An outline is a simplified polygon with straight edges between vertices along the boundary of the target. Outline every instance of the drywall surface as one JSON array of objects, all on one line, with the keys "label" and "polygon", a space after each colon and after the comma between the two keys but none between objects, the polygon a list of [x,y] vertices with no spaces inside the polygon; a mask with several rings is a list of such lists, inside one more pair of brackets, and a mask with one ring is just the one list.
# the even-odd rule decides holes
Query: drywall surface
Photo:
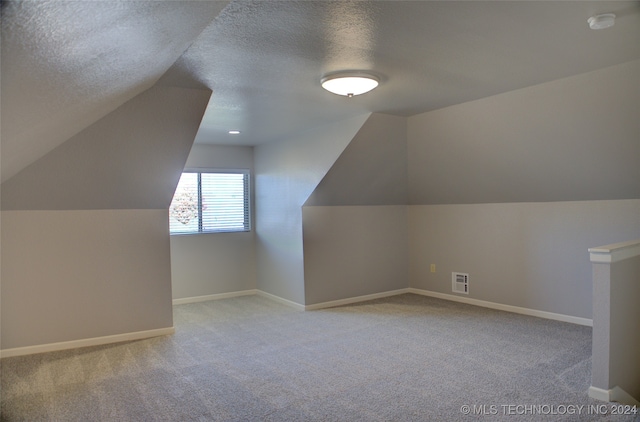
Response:
[{"label": "drywall surface", "polygon": [[256,208],[257,262],[258,288],[266,292],[303,305],[305,300],[304,286],[302,215],[302,206],[327,172],[370,115],[363,115],[319,128],[267,145],[261,145],[254,148],[254,159],[256,178]]},{"label": "drywall surface", "polygon": [[640,85],[638,81],[640,60],[631,62],[418,115],[408,118],[408,168],[410,204],[450,204],[598,200],[640,198]]},{"label": "drywall surface", "polygon": [[592,263],[593,284],[593,320],[592,343],[592,386],[604,390],[609,390],[615,386],[610,384],[611,354],[611,268],[609,263]]},{"label": "drywall surface", "polygon": [[248,169],[253,170],[253,147],[203,144],[193,144],[185,165],[185,169]]},{"label": "drywall surface", "polygon": [[369,118],[320,183],[304,205],[403,205],[407,203],[407,142],[406,138],[407,118],[376,113],[373,113]]},{"label": "drywall surface", "polygon": [[180,2],[168,1],[156,2],[12,1],[2,2],[2,81],[2,183],[64,142],[71,137],[147,89],[169,68],[225,6],[228,2]]},{"label": "drywall surface", "polygon": [[67,141],[2,184],[2,348],[13,348],[172,327],[170,245],[167,211],[211,91],[165,87],[154,87],[137,96]]},{"label": "drywall surface", "polygon": [[[172,297],[176,299],[210,295],[255,289],[257,284],[255,269],[255,231],[250,232],[197,234],[171,236]],[[250,169],[253,173],[253,147],[221,146],[194,144],[189,155],[185,168],[190,169]]]},{"label": "drywall surface", "polygon": [[153,87],[123,105],[67,141],[2,184],[2,209],[13,210],[136,209],[157,209],[168,208],[209,98],[212,91],[166,87]]},{"label": "drywall surface", "polygon": [[171,327],[172,321],[168,219],[166,210],[90,210],[86,211],[2,211],[1,323],[2,349],[8,349]]},{"label": "drywall surface", "polygon": [[313,304],[395,290],[408,287],[407,264],[407,175],[406,118],[374,113],[367,120],[307,200],[303,209],[303,226],[305,305]]},{"label": "drywall surface", "polygon": [[171,235],[171,257],[172,295],[173,299],[187,298],[256,289],[255,256],[255,241],[253,232],[241,232],[237,233],[217,233],[186,235]]},{"label": "drywall surface", "polygon": [[630,404],[634,403],[627,395],[637,402],[640,397],[640,333],[640,308],[637,303],[640,299],[640,257],[637,253],[640,241],[632,241],[596,247],[590,250],[593,273],[593,311],[594,315],[593,330],[592,388],[596,391],[589,390],[591,396],[602,399],[602,390],[609,399]]},{"label": "drywall surface", "polygon": [[[498,303],[585,318],[592,318],[592,275],[587,250],[594,245],[610,244],[640,237],[640,199],[624,200],[486,204],[426,205],[409,207],[409,277],[411,287],[451,294],[451,272],[470,273],[470,284],[468,297]],[[430,264],[436,264],[436,273],[430,272]]]},{"label": "drywall surface", "polygon": [[610,370],[609,389],[617,386],[621,388],[637,400],[640,400],[640,339],[640,280],[640,255],[629,259],[611,264],[610,271],[611,292],[610,301],[611,322],[610,329]]},{"label": "drywall surface", "polygon": [[408,278],[407,205],[392,205],[390,206],[304,206],[303,211],[305,296],[307,305],[395,290],[409,287]]}]

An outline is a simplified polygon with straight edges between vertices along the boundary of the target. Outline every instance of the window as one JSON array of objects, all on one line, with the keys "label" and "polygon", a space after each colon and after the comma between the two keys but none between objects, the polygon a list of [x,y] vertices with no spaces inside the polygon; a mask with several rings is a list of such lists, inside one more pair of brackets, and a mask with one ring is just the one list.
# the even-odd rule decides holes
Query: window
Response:
[{"label": "window", "polygon": [[238,171],[187,171],[182,174],[169,209],[170,223],[170,234],[176,234],[251,231],[249,203],[249,170],[240,170]]}]

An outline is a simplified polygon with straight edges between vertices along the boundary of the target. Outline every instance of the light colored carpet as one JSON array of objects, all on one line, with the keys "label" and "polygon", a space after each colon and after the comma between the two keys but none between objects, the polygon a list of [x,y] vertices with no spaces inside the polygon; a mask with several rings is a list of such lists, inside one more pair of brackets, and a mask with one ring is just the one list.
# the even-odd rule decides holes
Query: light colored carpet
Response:
[{"label": "light colored carpet", "polygon": [[[604,404],[587,397],[591,370],[591,328],[502,312],[416,295],[409,294],[319,311],[300,312],[257,295],[175,306],[174,311],[175,335],[152,339],[22,357],[6,358],[1,361],[2,392],[1,407],[3,421],[388,421],[551,420],[582,421],[591,420],[640,421],[640,417],[588,413],[589,406]],[[471,416],[461,413],[462,405],[471,405]],[[523,406],[538,406],[537,413],[527,412]]]}]

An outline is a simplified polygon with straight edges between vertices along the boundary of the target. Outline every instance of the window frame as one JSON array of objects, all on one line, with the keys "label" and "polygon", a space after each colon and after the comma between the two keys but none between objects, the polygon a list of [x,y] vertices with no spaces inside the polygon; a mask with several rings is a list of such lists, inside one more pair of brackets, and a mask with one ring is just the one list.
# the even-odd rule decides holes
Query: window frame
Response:
[{"label": "window frame", "polygon": [[[169,232],[170,236],[221,234],[222,233],[247,233],[253,231],[252,176],[252,171],[248,168],[229,168],[189,167],[182,170],[180,177],[185,173],[194,173],[198,174],[198,186],[197,191],[199,205],[198,208],[198,231],[184,232],[171,232],[171,224],[169,224]],[[238,230],[203,230],[202,225],[202,208],[201,204],[202,198],[201,174],[241,174],[245,176],[244,191],[245,195],[244,202],[247,206],[244,210],[244,229]],[[173,203],[173,195],[169,208],[169,223],[171,220],[170,210]]]}]

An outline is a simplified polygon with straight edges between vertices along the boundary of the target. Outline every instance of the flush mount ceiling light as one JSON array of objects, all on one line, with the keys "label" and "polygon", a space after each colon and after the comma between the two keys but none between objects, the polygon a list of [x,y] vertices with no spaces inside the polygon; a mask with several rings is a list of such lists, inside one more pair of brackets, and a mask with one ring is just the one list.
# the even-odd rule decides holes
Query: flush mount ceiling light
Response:
[{"label": "flush mount ceiling light", "polygon": [[228,133],[232,135],[237,135],[241,133],[239,130],[229,130]]},{"label": "flush mount ceiling light", "polygon": [[321,79],[321,84],[324,89],[335,94],[350,97],[363,94],[372,90],[378,86],[379,82],[378,78],[370,74],[363,72],[341,72],[327,75]]},{"label": "flush mount ceiling light", "polygon": [[594,30],[603,29],[611,27],[615,24],[615,19],[616,15],[612,13],[602,14],[590,17],[588,20],[589,27]]}]

